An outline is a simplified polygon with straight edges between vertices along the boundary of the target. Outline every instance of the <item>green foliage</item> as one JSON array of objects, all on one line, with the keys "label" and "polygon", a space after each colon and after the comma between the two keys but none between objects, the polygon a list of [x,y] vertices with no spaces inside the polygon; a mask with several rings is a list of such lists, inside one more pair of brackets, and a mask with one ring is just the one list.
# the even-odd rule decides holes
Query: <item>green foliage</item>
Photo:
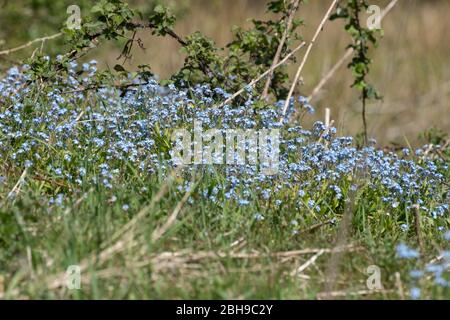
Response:
[{"label": "green foliage", "polygon": [[[224,47],[217,47],[214,41],[198,32],[192,34],[183,39],[172,30],[176,21],[175,17],[169,8],[160,5],[156,5],[146,21],[143,14],[130,8],[124,0],[103,0],[92,7],[90,16],[83,17],[83,22],[80,29],[63,28],[66,42],[69,46],[69,53],[63,58],[64,62],[77,58],[92,47],[99,45],[102,40],[114,40],[127,39],[121,55],[128,59],[135,43],[142,47],[141,39],[135,39],[136,31],[142,28],[149,28],[154,35],[173,38],[182,46],[181,50],[186,56],[183,67],[170,78],[179,85],[191,86],[200,83],[207,83],[224,89],[229,92],[234,92],[245,86],[254,78],[268,69],[271,65],[283,34],[286,30],[286,20],[293,9],[292,4],[282,0],[273,1],[268,4],[268,12],[278,15],[278,19],[265,21],[257,20],[252,20],[253,27],[247,30],[237,27],[233,29],[234,40]],[[271,84],[271,91],[277,99],[283,98],[288,90],[285,86],[288,81],[287,67],[280,67],[274,71]],[[281,58],[290,52],[289,48],[294,41],[301,39],[297,29],[302,25],[302,20],[294,19],[287,33],[287,37],[281,52]],[[60,63],[53,66],[46,66],[51,70],[42,70],[42,66],[36,69],[39,64],[31,63],[34,74],[40,71],[45,79],[45,73],[64,70],[64,63]],[[258,84],[256,90],[261,93],[263,84]],[[137,17],[141,17],[141,21],[136,21]]]},{"label": "green foliage", "polygon": [[[174,82],[181,87],[188,87],[200,83],[222,88],[228,92],[235,92],[244,87],[253,79],[269,69],[272,64],[282,37],[286,33],[286,40],[281,50],[280,59],[289,53],[294,41],[298,41],[301,37],[298,31],[303,22],[299,19],[293,19],[290,29],[286,30],[288,18],[294,9],[295,1],[277,0],[268,2],[266,11],[277,18],[267,20],[252,20],[252,27],[246,29],[239,27],[233,27],[233,40],[224,47],[218,47],[213,40],[198,32],[189,35],[184,39],[174,32],[175,16],[169,8],[160,4],[155,5],[150,12],[131,9],[125,0],[101,0],[92,7],[89,15],[83,15],[83,22],[80,29],[63,28],[65,42],[68,46],[68,54],[63,56],[62,61],[44,68],[37,62],[30,62],[32,71],[36,76],[40,71],[44,79],[65,69],[65,63],[78,58],[91,48],[99,46],[102,41],[112,40],[117,43],[121,43],[125,40],[121,55],[125,61],[130,59],[133,47],[144,47],[140,38],[136,39],[136,32],[143,28],[150,29],[155,36],[172,38],[181,45],[181,50],[186,56],[182,68],[171,76],[168,82]],[[348,67],[352,72],[355,79],[352,85],[360,91],[363,108],[364,137],[367,144],[366,103],[367,99],[380,99],[381,97],[373,86],[368,83],[367,79],[372,61],[369,56],[370,48],[377,45],[377,31],[364,27],[360,15],[369,7],[368,0],[348,0],[340,3],[332,19],[346,19],[345,29],[353,39],[349,47],[353,48],[355,53]],[[270,92],[277,100],[284,99],[287,93],[286,86],[289,80],[286,65],[273,70]],[[260,81],[253,89],[257,93],[262,93],[265,81]],[[119,77],[123,77],[127,71],[118,64],[115,68]],[[237,103],[242,102],[237,98]]]},{"label": "green foliage", "polygon": [[161,5],[157,5],[154,9],[153,13],[149,19],[150,24],[154,25],[154,29],[153,29],[152,33],[159,36],[164,36],[168,33],[166,32],[173,27],[176,21],[175,16],[171,13],[170,9],[165,7]]},{"label": "green foliage", "polygon": [[[288,5],[286,1],[279,0],[268,3],[268,12],[281,15],[278,20],[263,21],[259,20],[252,20],[253,27],[247,30],[236,26],[233,31],[234,40],[223,48],[216,47],[214,41],[197,32],[187,37],[182,50],[186,55],[185,63],[180,71],[174,75],[173,79],[179,84],[185,83],[189,85],[200,83],[206,83],[223,88],[229,92],[235,92],[248,84],[251,80],[267,70],[271,65],[283,34],[286,27],[285,21],[292,9],[292,4]],[[285,85],[288,80],[286,67],[280,67],[274,71],[271,90],[277,99],[284,98],[287,92]],[[287,35],[287,40],[282,49],[282,57],[290,52],[289,47],[293,41],[301,38],[297,31],[302,21],[295,18]],[[262,92],[262,83],[256,87],[256,92]]]},{"label": "green foliage", "polygon": [[376,46],[378,42],[375,34],[379,31],[374,29],[364,28],[360,18],[361,13],[369,7],[367,0],[350,0],[343,4],[339,5],[335,14],[330,17],[331,20],[338,19],[345,19],[346,21],[345,29],[354,41],[348,46],[356,51],[349,66],[352,71],[355,79],[353,86],[362,91],[366,92],[368,98],[374,98],[378,96],[375,89],[371,85],[366,82],[366,77],[369,73],[372,61],[369,57],[369,46],[372,45]]},{"label": "green foliage", "polygon": [[90,46],[93,40],[97,40],[97,38],[102,37],[108,40],[117,40],[120,36],[124,37],[127,31],[132,30],[132,26],[130,26],[131,19],[135,16],[135,12],[129,8],[127,4],[120,0],[102,0],[96,5],[92,7],[91,12],[92,15],[86,18],[80,29],[74,29],[64,28],[63,30],[66,35],[66,41],[71,44],[73,50],[80,51]]},{"label": "green foliage", "polygon": [[[43,36],[56,33],[67,19],[67,9],[69,5],[76,4],[82,9],[82,15],[95,2],[91,0],[77,0],[76,3],[71,0],[16,0],[12,1],[0,1],[0,48],[2,48],[2,39],[8,43],[8,48]],[[51,53],[55,53],[63,48],[63,43],[56,40],[49,49]]]},{"label": "green foliage", "polygon": [[[71,5],[76,5],[80,7],[83,21],[88,18],[92,7],[97,7],[105,1],[83,0],[74,1],[70,0],[15,0],[13,1],[0,1],[0,49],[8,47],[13,47],[46,35],[50,35],[56,33],[65,23],[68,17],[67,8]],[[58,54],[67,50],[67,43],[61,39],[52,40],[52,45],[45,48],[48,54]],[[143,3],[137,0],[128,0],[127,2],[134,7],[139,7],[140,10],[146,13],[154,7],[156,0],[148,0]],[[30,56],[32,49],[22,51]],[[115,1],[111,1],[111,5],[115,5]]]},{"label": "green foliage", "polygon": [[370,4],[367,0],[348,0],[340,3],[335,13],[330,18],[331,20],[342,19],[346,21],[345,29],[352,38],[352,43],[348,46],[354,50],[354,55],[348,67],[352,72],[355,79],[352,86],[358,89],[361,93],[361,98],[363,106],[364,138],[367,144],[367,132],[365,115],[366,99],[381,99],[381,97],[375,88],[367,82],[367,77],[370,71],[370,66],[372,62],[369,56],[369,51],[371,46],[378,46],[377,34],[380,30],[365,28],[361,20],[361,14],[368,9]]},{"label": "green foliage", "polygon": [[442,130],[438,128],[430,128],[424,132],[419,135],[419,137],[427,143],[430,143],[436,145],[445,144],[448,140],[448,133],[447,133]]}]

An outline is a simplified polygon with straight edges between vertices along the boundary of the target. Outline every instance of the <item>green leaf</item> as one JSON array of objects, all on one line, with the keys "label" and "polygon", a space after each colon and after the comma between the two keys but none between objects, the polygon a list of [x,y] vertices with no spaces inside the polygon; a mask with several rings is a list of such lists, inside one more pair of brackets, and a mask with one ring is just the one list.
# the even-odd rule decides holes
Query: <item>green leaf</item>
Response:
[{"label": "green leaf", "polygon": [[166,10],[162,5],[158,5],[154,8],[154,12],[162,14],[166,12]]},{"label": "green leaf", "polygon": [[114,70],[120,72],[126,72],[126,68],[125,70],[122,65],[117,64],[114,66]]},{"label": "green leaf", "polygon": [[91,9],[90,12],[93,13],[99,13],[103,14],[104,10],[103,6],[101,5],[103,4],[96,4],[98,5],[94,5]]}]

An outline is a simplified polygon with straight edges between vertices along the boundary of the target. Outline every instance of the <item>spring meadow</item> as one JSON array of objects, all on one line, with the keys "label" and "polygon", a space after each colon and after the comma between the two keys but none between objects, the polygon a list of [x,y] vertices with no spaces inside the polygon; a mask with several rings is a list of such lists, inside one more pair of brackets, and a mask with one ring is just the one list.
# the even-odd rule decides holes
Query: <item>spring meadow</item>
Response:
[{"label": "spring meadow", "polygon": [[[0,0],[0,300],[100,299],[189,300],[450,300],[450,74],[448,38],[450,3],[444,0],[99,0],[22,0],[12,1]],[[206,310],[182,308],[180,314],[201,314]],[[270,313],[270,305],[245,309],[250,313],[265,310]]]}]

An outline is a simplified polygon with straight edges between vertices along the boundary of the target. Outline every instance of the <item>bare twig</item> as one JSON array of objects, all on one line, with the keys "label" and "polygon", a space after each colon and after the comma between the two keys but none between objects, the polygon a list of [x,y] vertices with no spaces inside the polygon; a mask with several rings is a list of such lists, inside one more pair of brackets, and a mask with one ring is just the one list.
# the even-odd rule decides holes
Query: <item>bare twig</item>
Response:
[{"label": "bare twig", "polygon": [[312,232],[322,227],[323,226],[333,223],[334,219],[329,219],[323,222],[320,222],[309,227],[305,229],[300,231],[299,234],[300,235],[304,233],[311,232]]},{"label": "bare twig", "polygon": [[162,252],[151,258],[152,262],[158,262],[167,260],[183,258],[183,262],[196,262],[205,259],[223,258],[240,259],[261,259],[269,257],[282,259],[284,258],[293,257],[310,254],[316,254],[320,252],[324,253],[347,252],[361,251],[365,248],[352,244],[333,248],[309,248],[289,251],[271,252],[270,253],[253,251],[255,252],[225,252],[221,251],[217,252],[209,251],[201,251],[191,252],[186,250],[174,252]]},{"label": "bare twig", "polygon": [[279,61],[282,51],[282,50],[287,38],[287,36],[291,27],[294,16],[297,11],[299,6],[300,0],[292,0],[291,3],[292,6],[287,20],[286,23],[286,27],[285,31],[284,31],[276,52],[268,75],[262,95],[263,100],[267,97],[273,75],[274,67]]},{"label": "bare twig", "polygon": [[333,76],[337,71],[343,65],[346,60],[350,58],[353,53],[354,49],[350,47],[341,58],[333,67],[333,68],[328,71],[326,75],[322,78],[318,84],[313,90],[311,94],[307,98],[309,102],[314,98],[315,98],[320,91],[323,87]]},{"label": "bare twig", "polygon": [[[309,96],[307,101],[309,101],[313,100],[324,86],[334,75],[337,71],[345,62],[347,60],[351,57],[354,51],[354,49],[353,48],[349,48],[345,53],[338,61],[326,74],[320,81]],[[386,16],[394,7],[397,4],[398,0],[392,0],[388,5],[383,11],[381,14],[380,21],[382,21]]]},{"label": "bare twig", "polygon": [[380,293],[385,294],[395,292],[392,290],[360,290],[356,291],[334,291],[318,293],[315,297],[320,300],[323,299],[335,298],[339,297],[356,296],[362,296]]},{"label": "bare twig", "polygon": [[320,257],[324,252],[324,250],[322,249],[314,255],[307,261],[291,273],[292,276],[295,276],[300,274],[305,270],[311,265],[314,264],[318,257]]},{"label": "bare twig", "polygon": [[[156,269],[160,270],[171,267],[173,268],[207,259],[221,259],[225,258],[238,259],[248,259],[281,258],[292,257],[309,254],[342,252],[341,251],[351,252],[364,250],[364,248],[350,244],[345,246],[332,248],[310,248],[298,250],[268,253],[252,252],[224,252],[202,251],[192,252],[188,250],[183,250],[175,252],[161,252],[149,258],[136,263],[133,267],[140,268],[151,265]],[[119,241],[113,246],[101,252],[98,256],[99,265],[104,262],[114,254],[121,251],[125,248],[126,242]],[[65,286],[65,273],[61,273],[47,278],[48,289],[56,289]],[[79,265],[82,271],[87,271],[89,260],[85,259]],[[136,243],[129,243],[130,247]]]},{"label": "bare twig", "polygon": [[295,76],[289,92],[285,102],[280,122],[281,124],[283,121],[290,103],[290,100],[292,96],[303,69],[305,65],[313,46],[329,17],[334,7],[335,7],[339,0],[333,0],[333,1],[323,18],[318,27],[314,35],[307,48],[306,52],[300,65]]},{"label": "bare twig", "polygon": [[290,58],[299,50],[305,46],[307,44],[304,42],[302,42],[294,49],[288,54],[278,63],[274,66],[270,68],[265,72],[260,75],[245,86],[232,95],[220,104],[219,103],[218,108],[220,108],[224,106],[232,101],[246,90],[247,86],[253,87],[255,84],[265,77],[272,71],[282,65]]},{"label": "bare twig", "polygon": [[[185,46],[188,44],[182,37],[177,34],[171,29],[166,27],[165,29],[164,27],[164,32],[166,33],[178,42],[181,46]],[[130,23],[129,26],[133,28],[139,28],[143,29],[146,28],[155,29],[158,27],[153,23],[150,22],[145,24],[139,23]]]},{"label": "bare twig", "polygon": [[22,173],[20,177],[17,182],[12,189],[8,194],[7,198],[9,198],[15,195],[20,189],[20,187],[24,181],[27,174],[27,167]]},{"label": "bare twig", "polygon": [[2,51],[0,51],[0,55],[7,55],[12,53],[26,48],[34,44],[35,43],[40,42],[42,43],[46,41],[46,40],[50,40],[61,36],[62,34],[63,33],[58,33],[53,35],[39,38],[33,40],[27,43],[20,46]]},{"label": "bare twig", "polygon": [[187,192],[185,194],[181,200],[177,205],[171,214],[163,225],[157,229],[153,231],[152,236],[152,241],[154,242],[160,239],[175,222],[182,208],[190,196],[194,188],[189,188],[191,189]]}]

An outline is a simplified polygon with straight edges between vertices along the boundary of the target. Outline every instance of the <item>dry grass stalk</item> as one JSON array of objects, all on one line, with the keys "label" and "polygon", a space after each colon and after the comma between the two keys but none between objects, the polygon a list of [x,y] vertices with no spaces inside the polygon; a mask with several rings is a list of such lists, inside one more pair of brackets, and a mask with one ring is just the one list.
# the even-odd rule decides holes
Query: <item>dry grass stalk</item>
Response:
[{"label": "dry grass stalk", "polygon": [[325,125],[328,129],[330,127],[331,115],[331,110],[328,108],[326,108],[325,111]]},{"label": "dry grass stalk", "polygon": [[356,291],[334,291],[318,293],[315,297],[319,300],[342,297],[353,296],[363,296],[375,294],[379,293],[380,294],[387,294],[395,292],[394,290],[360,290]]},{"label": "dry grass stalk", "polygon": [[118,239],[128,232],[132,231],[138,222],[147,215],[149,211],[153,209],[153,208],[164,196],[168,192],[170,183],[172,182],[174,178],[177,174],[179,170],[178,169],[171,172],[158,192],[151,200],[150,204],[141,209],[129,222],[118,231],[109,239],[108,244]]},{"label": "dry grass stalk", "polygon": [[7,198],[13,197],[14,196],[18,193],[19,193],[21,185],[22,185],[24,181],[27,174],[27,169],[24,169],[24,170],[21,175],[17,182],[12,189],[8,194]]},{"label": "dry grass stalk", "polygon": [[287,38],[287,35],[292,25],[292,22],[296,12],[297,12],[299,6],[300,0],[292,0],[291,3],[292,7],[290,13],[286,22],[286,27],[285,31],[284,31],[276,52],[271,66],[269,70],[269,72],[264,88],[262,95],[262,99],[266,99],[268,94],[268,90],[269,90],[273,74],[274,68],[274,66],[278,63],[281,56],[282,50]]},{"label": "dry grass stalk", "polygon": [[171,228],[175,222],[181,210],[186,202],[190,196],[193,188],[192,188],[187,192],[186,192],[182,199],[178,203],[172,213],[168,218],[164,224],[160,227],[153,231],[151,238],[153,242],[154,242],[160,239],[167,231],[167,230]]},{"label": "dry grass stalk", "polygon": [[58,37],[62,35],[62,33],[58,33],[53,35],[39,38],[33,40],[23,45],[13,48],[2,51],[0,51],[0,55],[7,55],[12,53],[26,48],[34,44],[35,43],[41,42],[43,44],[46,40],[50,40]]},{"label": "dry grass stalk", "polygon": [[395,281],[399,297],[403,300],[405,300],[405,296],[403,286],[401,279],[401,276],[399,272],[396,272],[395,275]]},{"label": "dry grass stalk", "polygon": [[297,276],[299,275],[310,266],[314,264],[318,257],[320,257],[324,252],[324,250],[322,249],[314,255],[303,264],[299,267],[294,270],[291,274],[291,276]]},{"label": "dry grass stalk", "polygon": [[[126,269],[141,268],[151,266],[153,270],[160,271],[172,269],[176,269],[197,263],[203,260],[212,259],[222,259],[226,258],[237,259],[249,259],[280,258],[292,257],[309,254],[318,254],[340,252],[351,252],[364,250],[364,248],[350,244],[345,246],[332,248],[310,248],[299,250],[269,253],[251,252],[224,252],[202,251],[193,252],[189,250],[183,250],[175,252],[161,252],[151,257],[129,265]],[[91,257],[91,260],[86,259],[79,265],[82,272],[87,271],[90,261],[98,261],[97,264],[103,264],[115,254],[138,244],[136,241],[119,241],[114,245],[103,251],[96,257]],[[47,287],[51,289],[63,288],[66,284],[65,273],[61,273],[55,276],[47,278]],[[116,275],[110,270],[120,270],[117,268],[109,268],[97,271],[93,275],[97,276]],[[86,279],[81,281],[85,283]]]},{"label": "dry grass stalk", "polygon": [[[338,248],[344,246],[347,241],[350,231],[352,223],[354,208],[356,201],[356,191],[351,191],[349,197],[350,205],[346,207],[337,234],[335,243]],[[341,258],[342,260],[342,252],[338,251],[333,253],[328,264],[326,271],[325,278],[325,282],[326,292],[333,292],[335,288],[337,277],[339,273]],[[333,298],[333,295],[330,295],[329,298]]]},{"label": "dry grass stalk", "polygon": [[[79,265],[81,272],[85,271],[89,266],[89,264],[93,261],[100,265],[104,263],[118,253],[122,252],[127,249],[129,249],[138,245],[139,241],[135,240],[133,229],[136,223],[150,211],[153,207],[164,195],[167,191],[169,183],[172,179],[168,179],[160,189],[156,196],[152,199],[151,204],[147,206],[126,225],[114,236],[117,239],[115,243],[107,247],[97,254],[83,260]],[[155,230],[152,235],[152,240],[157,241],[172,226],[184,204],[194,188],[191,188],[177,205],[172,213],[163,225],[163,226]],[[48,278],[49,287],[53,289],[63,286],[65,282],[65,273],[61,273],[59,274]],[[175,173],[173,171],[170,177],[173,177]]]},{"label": "dry grass stalk", "polygon": [[414,219],[415,231],[417,240],[422,256],[424,256],[425,252],[425,247],[423,241],[422,233],[421,229],[420,216],[420,206],[418,205],[413,205],[412,207],[414,215]]},{"label": "dry grass stalk", "polygon": [[300,235],[304,233],[311,232],[312,232],[322,227],[323,226],[333,223],[334,219],[329,219],[327,220],[313,225],[299,232]]},{"label": "dry grass stalk", "polygon": [[333,1],[323,18],[318,27],[314,35],[307,48],[306,52],[300,65],[297,71],[284,105],[282,115],[280,121],[282,123],[286,114],[288,108],[290,103],[290,100],[292,96],[299,79],[302,71],[310,54],[311,50],[317,39],[325,24],[329,18],[334,7],[335,7],[339,0],[333,0]]},{"label": "dry grass stalk", "polygon": [[[340,68],[352,55],[354,51],[354,48],[349,48],[345,53],[338,61],[325,75],[313,90],[311,94],[307,98],[309,102],[313,100],[318,94],[324,86],[334,75]],[[397,4],[398,0],[392,0],[385,9],[381,13],[380,21],[382,21],[386,16],[394,7]]]},{"label": "dry grass stalk", "polygon": [[0,275],[0,298],[3,298],[5,290],[4,285],[4,276]]},{"label": "dry grass stalk", "polygon": [[285,63],[298,51],[306,45],[306,43],[302,42],[279,62],[274,66],[270,68],[266,71],[253,80],[246,86],[242,88],[228,98],[220,104],[219,103],[218,108],[220,108],[228,104],[245,91],[247,86],[253,87],[255,84],[265,77],[272,71]]}]

